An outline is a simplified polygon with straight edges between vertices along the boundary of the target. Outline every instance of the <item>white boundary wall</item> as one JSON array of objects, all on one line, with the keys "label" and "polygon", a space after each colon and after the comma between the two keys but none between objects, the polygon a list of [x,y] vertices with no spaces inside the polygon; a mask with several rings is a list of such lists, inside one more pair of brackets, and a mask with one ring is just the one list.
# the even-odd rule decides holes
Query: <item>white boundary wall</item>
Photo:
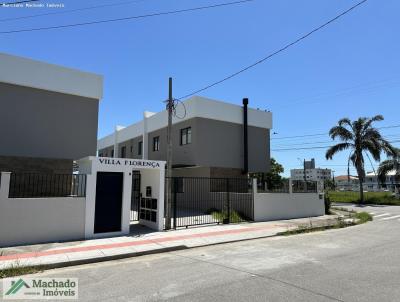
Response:
[{"label": "white boundary wall", "polygon": [[321,216],[325,214],[325,210],[324,199],[322,193],[258,193],[256,181],[255,179],[255,186],[253,181],[254,199],[254,221],[258,222],[262,221],[266,221],[310,217]]},{"label": "white boundary wall", "polygon": [[1,172],[0,202],[0,247],[27,244],[31,244],[49,242],[54,242],[83,239],[85,235],[85,197],[79,197],[36,198],[8,198],[9,190],[10,176],[10,172]]}]

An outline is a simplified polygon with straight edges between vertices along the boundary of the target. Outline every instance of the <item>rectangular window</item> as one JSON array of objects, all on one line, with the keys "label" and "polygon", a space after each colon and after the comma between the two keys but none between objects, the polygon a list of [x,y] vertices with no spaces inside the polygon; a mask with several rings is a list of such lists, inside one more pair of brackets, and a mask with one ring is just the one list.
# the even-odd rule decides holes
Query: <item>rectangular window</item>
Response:
[{"label": "rectangular window", "polygon": [[191,127],[189,127],[187,128],[181,129],[181,133],[180,140],[181,145],[184,145],[191,144],[192,140],[191,135],[192,134]]},{"label": "rectangular window", "polygon": [[154,137],[153,140],[153,151],[159,151],[160,149],[160,137],[158,136],[156,137]]},{"label": "rectangular window", "polygon": [[133,154],[133,146],[130,146],[130,152],[132,156]]},{"label": "rectangular window", "polygon": [[111,150],[111,156],[113,159],[114,155],[114,150]]},{"label": "rectangular window", "polygon": [[143,144],[144,143],[140,142],[138,144],[138,155],[142,155],[142,150]]},{"label": "rectangular window", "polygon": [[126,146],[123,146],[121,149],[121,158],[125,158],[126,156]]}]

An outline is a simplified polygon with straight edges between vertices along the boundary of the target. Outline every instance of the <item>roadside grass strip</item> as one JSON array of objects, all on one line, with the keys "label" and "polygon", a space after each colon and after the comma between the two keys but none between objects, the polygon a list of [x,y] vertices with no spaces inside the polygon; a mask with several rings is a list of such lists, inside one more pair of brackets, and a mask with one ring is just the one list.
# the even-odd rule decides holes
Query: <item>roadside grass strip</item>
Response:
[{"label": "roadside grass strip", "polygon": [[332,225],[318,226],[314,227],[311,225],[307,226],[301,225],[296,229],[290,230],[276,234],[279,236],[287,236],[308,233],[323,231],[333,229],[338,229],[363,224],[369,221],[373,221],[373,216],[366,212],[356,212],[358,213],[348,211],[349,215],[346,219],[350,219],[350,221],[343,220],[342,218],[338,218],[336,223]]},{"label": "roadside grass strip", "polygon": [[31,267],[32,266],[26,267],[20,266],[18,265],[13,266],[13,267],[5,269],[0,269],[0,279],[13,277],[21,275],[31,274],[41,272],[45,269],[44,268],[39,266]]}]

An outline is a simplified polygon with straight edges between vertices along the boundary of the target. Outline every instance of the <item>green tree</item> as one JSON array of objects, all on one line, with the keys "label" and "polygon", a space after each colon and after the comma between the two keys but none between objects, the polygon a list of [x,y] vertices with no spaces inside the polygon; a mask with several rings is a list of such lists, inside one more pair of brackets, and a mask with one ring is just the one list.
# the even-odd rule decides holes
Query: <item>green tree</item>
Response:
[{"label": "green tree", "polygon": [[251,174],[251,178],[257,178],[257,182],[263,186],[266,182],[267,184],[268,189],[277,188],[281,187],[283,182],[283,178],[280,174],[284,172],[284,169],[282,165],[277,162],[274,158],[270,158],[270,171],[267,173],[255,173]]},{"label": "green tree", "polygon": [[332,179],[326,179],[324,182],[324,188],[327,190],[335,190],[336,185],[335,184],[334,180]]},{"label": "green tree", "polygon": [[389,154],[394,151],[394,147],[392,147],[388,141],[383,138],[378,130],[372,126],[373,123],[385,119],[380,114],[371,118],[361,117],[354,121],[347,118],[340,119],[337,125],[330,129],[329,134],[334,141],[337,137],[341,142],[329,148],[326,153],[326,159],[332,159],[335,154],[341,151],[350,150],[349,160],[355,168],[358,174],[360,190],[360,202],[363,203],[364,201],[363,184],[365,177],[364,154],[371,154],[374,160],[379,161],[382,152]]},{"label": "green tree", "polygon": [[400,149],[396,148],[395,147],[392,153],[391,151],[388,155],[388,159],[382,162],[379,167],[378,172],[378,176],[379,180],[381,183],[385,183],[385,179],[388,173],[392,171],[395,171],[395,175],[394,175],[396,187],[398,190],[400,179]]},{"label": "green tree", "polygon": [[282,184],[283,177],[280,174],[284,172],[284,167],[280,164],[273,158],[271,158],[270,161],[270,170],[269,172],[265,174],[265,180],[269,189],[276,188],[280,187]]}]

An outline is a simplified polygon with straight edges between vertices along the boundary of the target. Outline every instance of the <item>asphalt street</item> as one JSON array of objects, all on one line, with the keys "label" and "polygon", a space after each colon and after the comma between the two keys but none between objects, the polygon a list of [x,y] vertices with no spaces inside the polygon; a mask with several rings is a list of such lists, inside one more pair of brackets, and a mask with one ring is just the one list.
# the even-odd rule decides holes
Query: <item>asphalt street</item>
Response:
[{"label": "asphalt street", "polygon": [[116,261],[52,270],[41,273],[42,277],[79,277],[79,301],[86,301],[308,301],[400,301],[400,215],[400,207],[390,207],[378,206],[361,209],[375,214],[375,221],[362,225],[343,229],[300,235],[253,240],[140,257]]}]

